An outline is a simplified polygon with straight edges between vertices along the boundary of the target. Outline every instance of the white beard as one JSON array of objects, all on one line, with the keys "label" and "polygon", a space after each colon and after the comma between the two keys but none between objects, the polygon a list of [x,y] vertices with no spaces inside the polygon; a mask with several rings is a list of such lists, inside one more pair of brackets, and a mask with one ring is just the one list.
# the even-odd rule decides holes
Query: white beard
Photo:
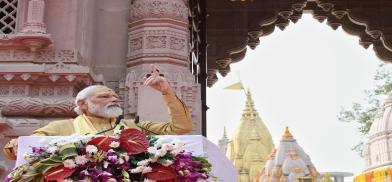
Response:
[{"label": "white beard", "polygon": [[106,105],[103,107],[99,105],[93,103],[87,100],[88,104],[88,111],[94,115],[106,118],[114,118],[122,114],[123,112],[123,110],[116,104],[110,103]]}]

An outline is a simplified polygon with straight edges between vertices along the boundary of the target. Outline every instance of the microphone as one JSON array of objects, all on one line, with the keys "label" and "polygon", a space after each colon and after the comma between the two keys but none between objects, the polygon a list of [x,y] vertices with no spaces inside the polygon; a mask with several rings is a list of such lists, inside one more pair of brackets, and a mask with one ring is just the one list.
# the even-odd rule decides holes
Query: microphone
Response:
[{"label": "microphone", "polygon": [[138,125],[140,121],[138,120],[140,119],[138,115],[136,115],[134,122],[136,125],[137,126],[142,129],[146,130],[146,131],[151,133],[155,135],[160,135],[156,133],[143,127],[139,125]]},{"label": "microphone", "polygon": [[96,135],[99,135],[112,130],[116,128],[117,124],[118,126],[119,124],[124,117],[123,115],[120,115],[116,117],[116,120],[113,127],[110,128],[100,132],[96,133]]}]

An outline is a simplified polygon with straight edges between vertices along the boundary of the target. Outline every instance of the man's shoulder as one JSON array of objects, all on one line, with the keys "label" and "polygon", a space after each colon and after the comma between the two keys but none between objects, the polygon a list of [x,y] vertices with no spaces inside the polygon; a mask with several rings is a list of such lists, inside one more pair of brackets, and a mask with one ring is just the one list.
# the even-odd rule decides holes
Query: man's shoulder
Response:
[{"label": "man's shoulder", "polygon": [[68,125],[73,123],[74,119],[72,118],[68,119],[56,120],[49,123],[49,124],[54,125]]}]

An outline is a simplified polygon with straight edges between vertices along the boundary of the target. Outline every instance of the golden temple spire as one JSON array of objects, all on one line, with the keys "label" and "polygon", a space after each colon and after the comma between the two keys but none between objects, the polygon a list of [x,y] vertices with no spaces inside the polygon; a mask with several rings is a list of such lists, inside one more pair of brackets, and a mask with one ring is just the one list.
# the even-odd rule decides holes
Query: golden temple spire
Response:
[{"label": "golden temple spire", "polygon": [[282,139],[289,139],[293,138],[293,136],[290,132],[287,126],[286,127],[284,133],[282,137]]}]

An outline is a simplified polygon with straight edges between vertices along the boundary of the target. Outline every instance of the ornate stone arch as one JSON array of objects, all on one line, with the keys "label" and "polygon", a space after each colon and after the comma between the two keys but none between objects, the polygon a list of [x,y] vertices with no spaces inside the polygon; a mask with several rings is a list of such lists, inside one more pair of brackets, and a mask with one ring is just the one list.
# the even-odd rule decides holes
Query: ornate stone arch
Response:
[{"label": "ornate stone arch", "polygon": [[245,56],[247,46],[254,50],[260,43],[260,39],[272,33],[276,27],[283,30],[288,26],[290,21],[296,23],[301,17],[303,13],[308,13],[312,14],[314,18],[320,22],[327,21],[327,25],[335,30],[340,27],[350,35],[354,35],[359,37],[359,44],[366,49],[372,45],[373,49],[378,57],[383,61],[392,62],[392,1],[384,0],[376,0],[372,1],[364,0],[221,0],[208,2],[207,11],[209,16],[207,20],[207,41],[209,45],[207,49],[208,53],[208,86],[210,87],[218,80],[217,73],[226,76],[230,71],[230,64],[242,60]]}]

